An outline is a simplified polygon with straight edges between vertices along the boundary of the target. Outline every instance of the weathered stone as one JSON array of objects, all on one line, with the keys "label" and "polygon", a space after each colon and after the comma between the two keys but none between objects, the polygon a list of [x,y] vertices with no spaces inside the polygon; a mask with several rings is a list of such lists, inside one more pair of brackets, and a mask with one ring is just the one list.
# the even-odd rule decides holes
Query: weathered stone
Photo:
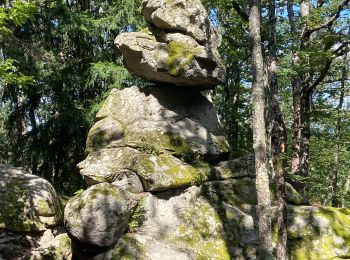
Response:
[{"label": "weathered stone", "polygon": [[82,257],[99,253],[114,244],[128,227],[129,218],[133,210],[136,205],[136,201],[132,198],[130,193],[121,189],[117,189],[114,185],[107,183],[101,183],[91,187],[82,193],[70,199],[66,206],[64,215],[65,219],[65,228],[72,241],[73,250],[78,256]]},{"label": "weathered stone", "polygon": [[222,180],[234,178],[251,177],[255,177],[255,169],[254,156],[249,155],[251,156],[247,156],[227,161],[223,161],[221,162],[217,165],[213,167],[212,177],[213,179]]},{"label": "weathered stone", "polygon": [[178,31],[182,33],[190,36],[198,42],[209,45],[215,49],[221,44],[221,36],[211,24],[206,11],[200,0],[142,0],[142,13],[146,21],[162,30]]},{"label": "weathered stone", "polygon": [[[97,119],[112,118],[116,120],[123,126],[124,132],[122,141],[112,141],[109,146],[123,146],[127,145],[134,146],[154,147],[155,150],[160,151],[166,150],[181,156],[188,154],[197,154],[209,161],[214,161],[229,154],[230,148],[224,137],[220,136],[219,128],[220,128],[215,108],[211,102],[199,92],[195,90],[186,90],[179,88],[153,87],[142,89],[135,86],[121,90],[113,90],[101,108],[97,115]],[[107,119],[106,119],[102,123],[96,122],[104,130],[104,124],[110,125]],[[90,134],[87,142],[91,143],[90,139],[95,138],[94,134]],[[114,130],[110,127],[110,131],[119,131],[119,125]],[[111,139],[107,138],[99,142],[105,143]]]},{"label": "weathered stone", "polygon": [[[226,73],[218,52],[210,47],[200,45],[188,36],[177,33],[164,36],[156,37],[151,32],[134,32],[130,33],[123,33],[117,36],[115,43],[119,52],[122,54],[124,64],[129,71],[153,82],[160,82],[173,84],[181,86],[195,86],[199,88],[206,89],[212,88],[216,85],[225,83],[225,79]],[[161,37],[165,41],[159,41]]]},{"label": "weathered stone", "polygon": [[288,233],[289,243],[288,250],[291,259],[339,259],[348,258],[350,251],[350,215],[346,214],[342,210],[330,207],[304,206],[290,206],[288,212]]},{"label": "weathered stone", "polygon": [[68,260],[71,252],[70,244],[70,240],[66,234],[59,234],[55,236],[54,234],[59,231],[48,229],[43,232],[27,233],[16,233],[5,231],[0,231],[0,259],[21,259],[40,260],[45,259],[49,260],[64,259]]},{"label": "weathered stone", "polygon": [[[114,248],[107,253],[108,259],[119,259],[126,257],[133,259],[165,259],[187,259],[257,259],[258,235],[256,208],[256,204],[250,204],[253,200],[247,196],[243,196],[238,204],[236,199],[230,199],[230,193],[226,189],[226,198],[217,196],[217,192],[207,193],[206,183],[200,187],[191,187],[184,191],[154,195],[148,194],[143,207],[143,222],[134,232],[123,235]],[[328,207],[306,206],[288,206],[288,254],[290,258],[300,260],[309,259],[319,259],[346,258],[350,251],[350,217],[346,211]],[[276,206],[273,211],[274,241],[277,237]],[[251,205],[254,210],[248,211],[246,205]],[[160,251],[158,246],[162,247]]]},{"label": "weathered stone", "polygon": [[124,134],[124,130],[122,125],[119,121],[114,118],[104,118],[96,123],[90,130],[87,139],[86,147],[86,151],[89,152],[95,151],[102,147],[103,147],[113,141],[117,141],[121,139],[122,138]]},{"label": "weathered stone", "polygon": [[189,186],[197,183],[201,183],[208,178],[210,170],[209,166],[205,164],[193,165],[184,162],[168,153],[158,154],[147,153],[146,151],[134,149],[129,147],[102,149],[96,152],[90,153],[86,159],[78,165],[81,169],[81,173],[88,184],[102,182],[121,183],[117,180],[123,177],[125,170],[130,170],[138,175],[146,191],[157,191]]},{"label": "weathered stone", "polygon": [[114,248],[108,253],[112,259],[119,259],[124,256],[133,259],[229,259],[229,254],[226,246],[224,229],[219,216],[211,205],[204,199],[200,197],[200,189],[194,186],[179,194],[175,194],[171,197],[166,199],[158,198],[150,194],[146,197],[144,205],[144,216],[145,220],[136,233],[130,233],[123,236]]},{"label": "weathered stone", "polygon": [[63,219],[63,215],[62,206],[52,185],[44,179],[28,173],[21,168],[14,167],[10,165],[6,165],[0,164],[0,228],[6,229],[16,232],[42,231],[49,226],[55,226],[61,224]]},{"label": "weathered stone", "polygon": [[134,193],[142,193],[144,190],[142,183],[140,179],[135,172],[129,169],[125,169],[119,171],[118,175],[112,184],[117,187],[131,192]]}]

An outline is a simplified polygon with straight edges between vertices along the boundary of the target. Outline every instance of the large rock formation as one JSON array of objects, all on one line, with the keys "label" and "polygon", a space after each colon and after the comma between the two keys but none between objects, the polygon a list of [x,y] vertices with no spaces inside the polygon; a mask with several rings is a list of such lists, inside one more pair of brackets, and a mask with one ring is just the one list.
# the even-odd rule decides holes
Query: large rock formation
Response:
[{"label": "large rock formation", "polygon": [[199,0],[163,0],[159,1],[149,0],[144,0],[142,3],[142,12],[146,21],[150,24],[148,28],[140,32],[123,33],[116,38],[115,43],[119,51],[123,56],[123,61],[125,65],[131,72],[140,76],[150,81],[170,83],[177,85],[194,86],[197,88],[211,88],[216,85],[225,83],[225,70],[217,49],[221,42],[221,36],[211,24],[206,11]]},{"label": "large rock formation", "polygon": [[4,229],[16,232],[43,231],[48,227],[56,226],[62,223],[63,219],[63,210],[60,202],[54,189],[50,183],[44,179],[28,173],[21,168],[14,167],[10,165],[6,165],[0,164],[0,229]]},{"label": "large rock formation", "polygon": [[[150,27],[146,31],[120,34],[116,40],[117,49],[123,54],[124,65],[132,72],[157,83],[142,89],[135,86],[121,90],[113,90],[98,113],[95,124],[90,130],[86,145],[87,158],[77,165],[89,188],[69,201],[65,210],[65,228],[72,241],[73,255],[81,259],[172,259],[258,259],[257,200],[255,186],[255,164],[252,156],[229,160],[230,149],[225,138],[220,135],[220,128],[216,112],[210,99],[200,90],[213,88],[217,84],[224,82],[225,74],[217,50],[220,43],[220,36],[210,23],[206,12],[199,0],[143,0],[141,10]],[[317,259],[344,258],[350,255],[350,215],[348,210],[313,206],[287,183],[286,188],[286,200],[288,204],[288,253],[291,259]],[[275,184],[271,183],[271,197],[274,219],[274,243],[277,237],[276,214],[276,197]]]}]

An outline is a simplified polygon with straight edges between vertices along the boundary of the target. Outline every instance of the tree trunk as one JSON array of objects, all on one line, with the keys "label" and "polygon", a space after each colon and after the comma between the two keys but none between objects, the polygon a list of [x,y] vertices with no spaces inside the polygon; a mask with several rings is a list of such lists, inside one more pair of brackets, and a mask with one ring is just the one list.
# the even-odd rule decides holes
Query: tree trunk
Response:
[{"label": "tree trunk", "polygon": [[[301,83],[293,83],[293,100],[294,118],[293,141],[292,173],[297,174],[304,177],[308,177],[309,163],[309,150],[310,128],[310,93],[306,90],[307,88]],[[304,185],[300,184],[301,189]],[[301,79],[296,79],[297,82]]]},{"label": "tree trunk", "polygon": [[332,176],[332,189],[333,187],[332,193],[333,191],[332,198],[332,206],[337,207],[341,205],[338,195],[337,196],[338,190],[338,177],[339,161],[339,157],[341,146],[340,140],[341,132],[341,122],[342,124],[341,115],[343,107],[345,91],[345,87],[347,72],[347,55],[344,55],[344,65],[342,70],[341,91],[337,108],[337,120],[335,132],[335,143],[336,145],[334,155],[333,173]]},{"label": "tree trunk", "polygon": [[[294,122],[293,128],[292,163],[292,173],[305,177],[308,176],[309,164],[309,150],[310,128],[310,94],[311,96],[310,87],[310,77],[303,72],[303,73],[298,72],[292,79]],[[309,39],[307,38],[302,39],[301,33],[306,29],[304,24],[300,34],[297,31],[295,23],[295,19],[292,0],[287,0],[287,8],[291,34],[293,38],[292,45],[292,67],[300,67],[300,51],[306,48]],[[309,15],[311,6],[310,2],[307,0],[303,0],[300,5],[300,16],[305,19]],[[297,190],[301,191],[305,188],[302,182],[294,182],[293,184]]]},{"label": "tree trunk", "polygon": [[259,0],[250,0],[249,15],[249,29],[251,37],[252,53],[253,81],[252,103],[253,105],[252,126],[253,130],[253,146],[255,154],[256,184],[258,207],[259,231],[259,259],[272,259],[272,248],[271,225],[271,206],[269,184],[269,174],[266,159],[266,141],[265,108],[265,92],[268,79],[265,69],[261,43],[260,18],[260,4]]},{"label": "tree trunk", "polygon": [[278,70],[277,49],[276,42],[276,25],[277,21],[276,14],[275,0],[269,0],[269,57],[268,61],[269,87],[269,102],[268,102],[270,111],[269,116],[269,134],[271,157],[273,163],[273,167],[276,185],[277,194],[277,209],[278,231],[278,236],[276,258],[279,260],[283,260],[287,259],[287,255],[286,251],[287,245],[287,232],[286,227],[287,219],[287,215],[285,199],[285,180],[284,180],[286,165],[287,167],[286,156],[287,138],[286,129],[278,101],[278,78],[277,74]]}]

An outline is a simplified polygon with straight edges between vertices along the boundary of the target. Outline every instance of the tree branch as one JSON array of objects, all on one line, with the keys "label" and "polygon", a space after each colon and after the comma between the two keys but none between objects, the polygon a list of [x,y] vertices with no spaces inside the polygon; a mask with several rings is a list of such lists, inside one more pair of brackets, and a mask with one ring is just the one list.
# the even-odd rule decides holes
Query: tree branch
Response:
[{"label": "tree branch", "polygon": [[331,17],[331,18],[324,22],[324,23],[309,29],[305,30],[303,37],[309,37],[312,33],[321,29],[326,28],[332,26],[335,21],[339,18],[341,11],[343,11],[344,7],[349,4],[350,0],[343,0]]},{"label": "tree branch", "polygon": [[319,76],[312,85],[308,88],[309,93],[313,92],[315,89],[324,79],[326,77],[329,70],[333,61],[333,59],[329,59],[326,63],[321,72]]},{"label": "tree branch", "polygon": [[237,13],[243,20],[248,22],[249,18],[249,17],[246,12],[242,9],[238,3],[234,1],[232,1],[232,6],[233,8]]}]

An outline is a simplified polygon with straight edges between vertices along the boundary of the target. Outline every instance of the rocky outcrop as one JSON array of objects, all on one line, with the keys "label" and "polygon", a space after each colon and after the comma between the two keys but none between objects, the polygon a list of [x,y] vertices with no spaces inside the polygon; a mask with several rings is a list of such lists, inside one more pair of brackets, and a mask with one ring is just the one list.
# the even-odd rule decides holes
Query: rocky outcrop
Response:
[{"label": "rocky outcrop", "polygon": [[73,247],[77,255],[82,258],[96,254],[115,244],[128,226],[129,218],[133,210],[136,205],[136,201],[134,200],[129,192],[117,188],[113,185],[108,183],[101,183],[90,188],[78,195],[72,198],[67,204],[65,210],[65,228],[69,236],[72,240]]},{"label": "rocky outcrop", "polygon": [[169,83],[182,86],[193,86],[197,88],[211,88],[216,85],[225,83],[225,70],[217,49],[221,42],[221,36],[211,24],[209,20],[207,12],[199,0],[189,0],[191,1],[177,0],[172,1],[166,0],[157,1],[149,0],[144,0],[142,3],[142,13],[149,24],[148,28],[140,32],[123,33],[118,36],[115,41],[118,51],[122,54],[124,65],[133,73],[153,82]]},{"label": "rocky outcrop", "polygon": [[[199,187],[194,186],[182,191],[153,195],[148,193],[144,199],[143,214],[141,218],[145,219],[135,232],[127,233],[118,241],[117,245],[106,254],[107,259],[119,259],[126,256],[132,259],[258,259],[257,251],[258,245],[258,234],[256,210],[256,200],[254,188],[254,180],[247,179],[236,180],[239,184],[235,188],[231,185],[224,187],[222,180],[216,183],[209,182]],[[321,207],[306,205],[288,205],[288,252],[290,259],[340,259],[348,256],[350,252],[350,232],[348,228],[350,224],[350,216],[348,210],[343,210],[327,207]],[[273,237],[276,244],[277,232],[276,208],[274,206],[273,228],[274,232]]]},{"label": "rocky outcrop", "polygon": [[[87,144],[88,157],[78,165],[82,174],[89,185],[101,182],[108,182],[120,185],[120,179],[124,179],[123,188],[129,183],[130,191],[141,192],[140,181],[145,191],[156,191],[177,188],[203,182],[209,178],[210,168],[208,164],[228,157],[230,149],[224,137],[220,136],[217,115],[212,103],[198,91],[186,90],[177,87],[169,88],[160,86],[151,88],[141,89],[135,87],[112,91],[97,115],[98,122],[93,126],[88,135]],[[125,175],[126,171],[130,176]]]},{"label": "rocky outcrop", "polygon": [[43,231],[48,227],[56,226],[62,223],[63,219],[63,211],[62,206],[52,185],[44,179],[28,173],[21,168],[0,164],[0,229],[4,229],[16,232]]},{"label": "rocky outcrop", "polygon": [[23,233],[4,231],[0,231],[0,259],[26,259],[37,260],[46,259],[50,260],[65,259],[71,259],[71,242],[69,238],[66,234],[61,231],[57,229],[47,229],[46,231],[37,233]]},{"label": "rocky outcrop", "polygon": [[[96,122],[89,132],[86,145],[87,158],[78,165],[81,173],[90,188],[69,200],[65,210],[65,228],[72,241],[73,256],[82,259],[182,259],[258,259],[257,201],[254,158],[251,156],[230,160],[230,148],[225,138],[220,135],[220,128],[217,115],[211,100],[200,91],[224,82],[225,74],[217,49],[220,44],[220,37],[209,21],[207,13],[199,0],[143,0],[141,10],[149,26],[141,32],[124,33],[118,36],[115,42],[126,67],[132,72],[157,84],[142,89],[135,86],[121,90],[112,90],[96,117]],[[286,184],[286,199],[288,211],[288,253],[291,260],[344,258],[350,255],[350,230],[341,226],[350,226],[350,213],[345,210],[310,205],[291,185]],[[275,182],[270,183],[273,218],[273,236],[275,244],[277,239],[276,208],[276,193]]]}]

